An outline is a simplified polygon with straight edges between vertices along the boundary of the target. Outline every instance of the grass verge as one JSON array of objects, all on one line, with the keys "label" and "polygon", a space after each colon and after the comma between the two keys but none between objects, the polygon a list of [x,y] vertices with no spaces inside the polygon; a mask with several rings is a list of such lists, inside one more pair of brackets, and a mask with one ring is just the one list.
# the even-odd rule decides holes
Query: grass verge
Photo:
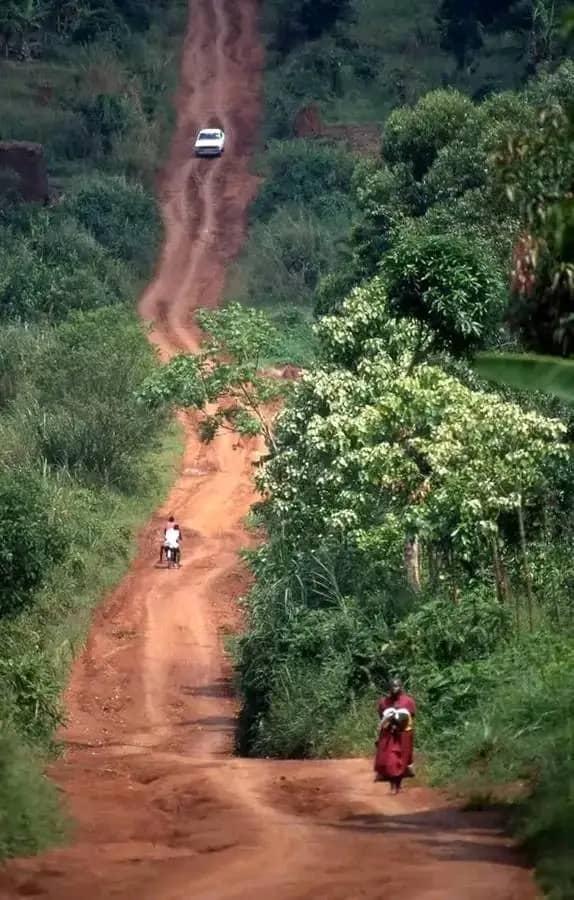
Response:
[{"label": "grass verge", "polygon": [[183,436],[179,426],[172,424],[156,447],[143,457],[142,464],[147,476],[136,496],[123,496],[103,488],[94,493],[52,481],[50,488],[69,511],[74,510],[74,527],[80,531],[74,555],[54,570],[32,607],[15,617],[0,621],[0,670],[3,686],[0,714],[3,728],[0,740],[0,857],[34,853],[62,839],[68,832],[68,824],[59,803],[56,789],[43,773],[44,767],[57,750],[53,740],[53,730],[64,718],[61,698],[73,660],[81,648],[90,624],[93,609],[126,573],[135,554],[137,534],[167,493],[175,478],[183,447]]}]

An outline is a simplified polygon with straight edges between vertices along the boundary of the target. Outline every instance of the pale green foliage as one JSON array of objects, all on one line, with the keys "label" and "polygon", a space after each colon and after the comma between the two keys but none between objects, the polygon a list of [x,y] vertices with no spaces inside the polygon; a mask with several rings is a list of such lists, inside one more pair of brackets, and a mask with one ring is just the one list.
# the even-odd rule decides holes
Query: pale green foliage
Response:
[{"label": "pale green foliage", "polygon": [[278,416],[274,452],[258,476],[260,488],[269,496],[267,514],[273,523],[281,522],[283,536],[294,544],[334,536],[355,541],[362,550],[381,565],[400,571],[405,540],[416,533],[438,546],[448,543],[461,559],[469,559],[497,530],[500,514],[534,498],[543,488],[553,462],[564,456],[563,426],[487,393],[472,391],[436,367],[418,366],[411,373],[387,359],[363,360],[356,373],[319,369],[305,377],[297,387],[290,406]]},{"label": "pale green foliage", "polygon": [[331,362],[351,368],[366,357],[375,357],[383,354],[405,367],[413,361],[420,335],[420,329],[417,323],[398,319],[391,314],[384,280],[379,276],[362,286],[354,288],[343,303],[337,315],[322,317],[315,328],[319,341],[320,350]]},{"label": "pale green foliage", "polygon": [[260,366],[273,349],[278,339],[275,330],[263,312],[234,303],[214,312],[203,310],[198,313],[198,321],[207,336],[200,354],[180,354],[145,381],[138,395],[141,402],[151,408],[164,406],[191,407],[201,411],[200,434],[205,441],[211,441],[222,427],[247,437],[263,434],[268,443],[273,443],[272,433],[264,415],[264,405],[282,394],[284,389],[277,381],[261,373]]}]

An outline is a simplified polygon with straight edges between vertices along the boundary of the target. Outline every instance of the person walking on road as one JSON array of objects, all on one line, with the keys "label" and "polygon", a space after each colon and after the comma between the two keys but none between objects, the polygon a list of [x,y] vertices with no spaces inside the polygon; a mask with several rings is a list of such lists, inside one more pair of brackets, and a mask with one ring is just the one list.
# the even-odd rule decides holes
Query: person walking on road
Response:
[{"label": "person walking on road", "polygon": [[387,694],[379,700],[378,707],[380,726],[374,767],[377,781],[386,781],[390,783],[392,794],[400,791],[403,777],[414,777],[413,760],[414,739],[413,724],[416,712],[416,705],[414,699],[404,692],[400,679],[396,678],[391,681]]}]

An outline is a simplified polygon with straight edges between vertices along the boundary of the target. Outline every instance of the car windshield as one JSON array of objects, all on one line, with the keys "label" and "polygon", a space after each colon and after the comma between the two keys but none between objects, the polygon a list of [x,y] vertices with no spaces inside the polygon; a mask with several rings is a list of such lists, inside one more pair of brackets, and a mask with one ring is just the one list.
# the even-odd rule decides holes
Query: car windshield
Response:
[{"label": "car windshield", "polygon": [[216,140],[220,138],[221,133],[218,131],[207,131],[205,132],[201,132],[199,136],[199,140]]}]

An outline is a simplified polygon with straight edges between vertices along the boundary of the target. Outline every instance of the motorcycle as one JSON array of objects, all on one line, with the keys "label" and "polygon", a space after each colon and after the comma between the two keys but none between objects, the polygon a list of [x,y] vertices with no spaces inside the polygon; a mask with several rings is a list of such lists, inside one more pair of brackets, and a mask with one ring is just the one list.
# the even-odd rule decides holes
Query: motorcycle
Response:
[{"label": "motorcycle", "polygon": [[167,561],[169,570],[175,567],[179,567],[179,549],[174,547],[165,547],[165,554]]}]

